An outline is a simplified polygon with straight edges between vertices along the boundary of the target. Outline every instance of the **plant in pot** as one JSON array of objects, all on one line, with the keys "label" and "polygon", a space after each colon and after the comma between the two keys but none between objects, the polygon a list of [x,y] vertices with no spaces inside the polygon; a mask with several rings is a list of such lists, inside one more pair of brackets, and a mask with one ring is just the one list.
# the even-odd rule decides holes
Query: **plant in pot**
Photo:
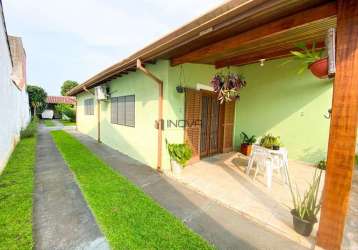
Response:
[{"label": "plant in pot", "polygon": [[276,137],[270,134],[266,134],[268,135],[263,136],[260,141],[260,146],[270,149],[277,150],[279,150],[281,145],[280,141],[280,137],[278,136],[276,136]]},{"label": "plant in pot", "polygon": [[278,135],[276,138],[275,136],[272,142],[272,149],[275,150],[279,150],[281,145],[280,138]]},{"label": "plant in pot", "polygon": [[211,81],[214,90],[218,95],[218,100],[221,104],[225,102],[229,102],[233,100],[234,99],[239,99],[240,97],[240,90],[245,87],[246,87],[246,82],[243,76],[236,73],[232,73],[230,72],[226,74],[220,73],[215,75]]},{"label": "plant in pot", "polygon": [[327,56],[324,56],[324,50],[320,48],[321,49],[316,49],[316,44],[317,43],[313,42],[311,48],[307,45],[303,43],[297,45],[296,47],[300,49],[299,51],[291,51],[291,53],[294,57],[294,58],[299,60],[302,61],[302,66],[298,72],[299,74],[303,72],[307,68],[311,70],[312,74],[319,78],[323,79],[328,77],[328,60]]},{"label": "plant in pot", "polygon": [[308,189],[301,195],[296,184],[295,189],[294,189],[291,182],[290,177],[288,177],[289,186],[292,199],[293,203],[293,209],[291,210],[291,214],[293,217],[293,222],[294,230],[298,233],[304,236],[308,236],[311,234],[314,225],[317,221],[317,215],[320,209],[321,205],[319,198],[319,192],[322,173],[323,169],[316,168],[313,178],[312,183],[310,183]]},{"label": "plant in pot", "polygon": [[171,159],[171,163],[172,171],[174,175],[179,175],[182,171],[183,167],[185,167],[188,160],[190,160],[192,156],[192,151],[190,147],[186,144],[167,144],[169,154]]},{"label": "plant in pot", "polygon": [[242,139],[242,143],[240,148],[240,152],[245,155],[247,156],[251,155],[252,147],[252,143],[253,145],[256,141],[256,136],[254,135],[253,134],[250,138],[246,133],[242,132],[241,133]]},{"label": "plant in pot", "polygon": [[318,168],[322,170],[326,170],[326,164],[327,166],[326,160],[322,160],[318,162],[316,166]]}]

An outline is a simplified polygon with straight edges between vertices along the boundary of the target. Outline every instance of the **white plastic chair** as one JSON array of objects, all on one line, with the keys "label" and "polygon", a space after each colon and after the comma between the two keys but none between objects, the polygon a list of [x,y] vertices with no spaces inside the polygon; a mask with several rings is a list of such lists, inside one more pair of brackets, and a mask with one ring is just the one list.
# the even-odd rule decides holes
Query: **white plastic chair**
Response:
[{"label": "white plastic chair", "polygon": [[287,153],[287,149],[281,149],[281,152],[276,152],[272,150],[266,149],[257,145],[253,145],[253,149],[251,154],[246,172],[248,176],[253,166],[254,160],[256,163],[256,167],[255,174],[253,179],[255,179],[259,170],[264,170],[265,174],[267,187],[270,188],[272,187],[272,178],[274,170],[280,170],[281,176],[284,182],[288,184],[288,179],[287,170],[288,166]]},{"label": "white plastic chair", "polygon": [[253,144],[252,147],[252,151],[250,156],[249,157],[248,166],[246,170],[246,173],[248,176],[253,166],[255,155],[257,152],[261,152],[263,151],[261,147],[259,145],[255,144]]},{"label": "white plastic chair", "polygon": [[258,173],[260,169],[265,171],[266,183],[267,187],[270,188],[271,188],[272,184],[272,178],[274,166],[274,159],[269,153],[261,151],[257,151],[256,153],[255,151],[254,159],[256,162],[256,168],[253,180],[255,180]]}]

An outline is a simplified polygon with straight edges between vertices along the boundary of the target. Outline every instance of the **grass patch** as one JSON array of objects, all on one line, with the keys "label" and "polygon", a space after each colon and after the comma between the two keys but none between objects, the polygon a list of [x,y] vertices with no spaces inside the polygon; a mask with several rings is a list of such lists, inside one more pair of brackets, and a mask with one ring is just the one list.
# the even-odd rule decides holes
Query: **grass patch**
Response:
[{"label": "grass patch", "polygon": [[188,228],[179,220],[157,204],[157,203],[124,177],[113,170],[76,139],[64,131],[52,131],[51,133],[58,148],[67,163],[75,175],[80,187],[89,206],[92,210],[101,229],[113,249],[214,249],[210,245],[197,234],[192,231]]},{"label": "grass patch", "polygon": [[32,208],[33,202],[32,198],[34,185],[34,173],[36,146],[36,137],[24,138],[19,142],[11,156],[3,172],[0,176],[0,249],[32,249],[34,244],[32,233]]},{"label": "grass patch", "polygon": [[44,120],[43,119],[43,123],[48,127],[52,127],[56,125],[55,124],[52,120],[46,120],[48,119]]},{"label": "grass patch", "polygon": [[76,126],[76,122],[74,122],[66,120],[61,120],[60,122],[65,126]]}]

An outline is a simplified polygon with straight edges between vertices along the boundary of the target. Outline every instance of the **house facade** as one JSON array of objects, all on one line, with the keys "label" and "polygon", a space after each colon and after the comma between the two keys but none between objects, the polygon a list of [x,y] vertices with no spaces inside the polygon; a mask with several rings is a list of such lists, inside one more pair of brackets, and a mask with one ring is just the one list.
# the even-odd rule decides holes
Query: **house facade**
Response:
[{"label": "house facade", "polygon": [[[193,161],[203,160],[206,156],[237,149],[240,144],[240,132],[260,137],[268,132],[280,137],[290,159],[313,163],[327,157],[327,168],[317,240],[317,245],[325,249],[340,249],[351,189],[356,147],[358,116],[358,40],[358,3],[354,0],[247,1],[231,0],[167,35],[118,63],[100,72],[67,93],[78,98],[77,117],[78,130],[160,171],[170,170],[169,157],[164,143],[188,143],[193,150]],[[309,48],[314,42],[330,54],[327,59],[331,73],[331,80],[317,79],[308,71],[298,76],[299,63],[283,65],[298,43],[305,43]],[[219,71],[234,72],[244,75],[248,86],[241,90],[241,99],[221,105],[217,103],[210,85],[212,77]],[[96,100],[94,93],[97,86],[106,88],[109,94],[107,100]],[[177,90],[177,86],[184,87],[183,93]]]},{"label": "house facade", "polygon": [[0,113],[2,121],[0,124],[1,137],[0,144],[0,172],[2,171],[11,153],[19,139],[21,129],[26,127],[30,119],[28,96],[26,89],[26,55],[23,47],[21,38],[18,37],[8,36],[5,23],[1,0],[0,2],[0,17],[1,21],[0,26],[0,89],[1,96],[0,101]]},{"label": "house facade", "polygon": [[[300,75],[296,73],[300,66],[296,63],[282,66],[285,59],[267,61],[263,67],[258,63],[228,69],[218,70],[214,66],[202,64],[185,64],[172,67],[168,60],[160,60],[155,64],[147,66],[150,71],[163,81],[163,128],[162,167],[163,171],[170,170],[170,159],[165,145],[166,141],[170,143],[185,143],[185,131],[199,129],[200,137],[195,145],[200,148],[193,151],[200,151],[198,159],[230,150],[238,150],[241,144],[240,132],[261,137],[268,133],[280,136],[283,144],[289,151],[289,159],[313,163],[326,158],[329,126],[328,110],[331,106],[332,90],[332,80],[315,78],[308,70]],[[94,94],[84,91],[78,95],[77,120],[78,130],[93,137],[98,139],[98,110],[100,113],[100,141],[154,168],[157,168],[157,130],[155,124],[158,118],[158,86],[149,78],[140,71],[135,71],[117,78],[106,83],[110,95],[107,101],[99,101],[100,111]],[[244,75],[248,85],[242,90],[240,100],[236,100],[231,103],[217,104],[217,109],[232,109],[229,115],[230,110],[226,110],[226,119],[232,119],[224,130],[220,132],[220,127],[224,128],[224,122],[216,124],[215,135],[211,139],[213,146],[207,150],[208,139],[205,134],[205,128],[194,123],[196,119],[202,120],[209,107],[204,107],[202,102],[207,101],[208,92],[212,92],[211,80],[216,73],[222,71],[235,72]],[[113,112],[119,112],[115,109],[118,104],[113,102],[113,98],[134,96],[134,122],[131,126],[113,120]],[[185,114],[190,110],[196,107],[194,102],[187,98],[188,92],[199,95],[199,103],[202,107],[198,116]],[[92,106],[93,112],[85,112],[87,100],[92,100]],[[184,87],[185,91],[179,94],[176,89],[177,85]],[[212,112],[211,117],[219,122],[220,117]],[[217,102],[214,95],[209,100]]]}]

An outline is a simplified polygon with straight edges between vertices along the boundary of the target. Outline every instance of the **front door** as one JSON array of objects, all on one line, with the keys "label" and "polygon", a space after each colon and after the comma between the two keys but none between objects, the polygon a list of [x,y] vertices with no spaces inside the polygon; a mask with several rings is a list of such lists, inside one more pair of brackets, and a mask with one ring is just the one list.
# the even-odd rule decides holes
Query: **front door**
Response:
[{"label": "front door", "polygon": [[217,97],[211,93],[203,92],[201,100],[201,123],[200,146],[200,156],[202,157],[211,155],[215,154],[219,152],[219,115],[220,105],[217,100]]}]

